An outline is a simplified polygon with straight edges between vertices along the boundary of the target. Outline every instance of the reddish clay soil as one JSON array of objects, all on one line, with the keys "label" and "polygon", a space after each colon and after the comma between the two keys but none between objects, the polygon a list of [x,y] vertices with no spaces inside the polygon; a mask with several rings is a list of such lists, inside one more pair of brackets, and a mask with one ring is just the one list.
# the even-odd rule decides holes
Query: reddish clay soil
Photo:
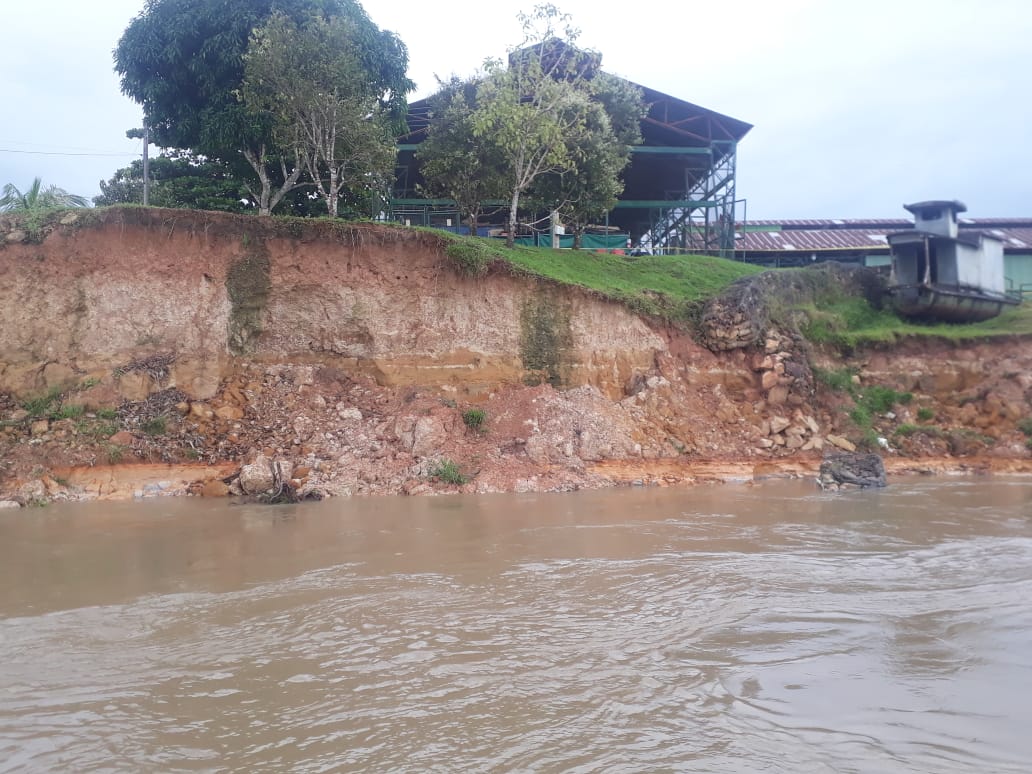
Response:
[{"label": "reddish clay soil", "polygon": [[[51,500],[184,494],[225,495],[247,490],[238,475],[243,466],[264,466],[299,497],[470,492],[558,491],[624,485],[668,485],[813,475],[827,450],[865,448],[881,452],[890,473],[1031,472],[1032,341],[1011,338],[967,344],[925,339],[845,355],[819,349],[730,302],[712,301],[697,338],[589,293],[494,267],[475,279],[458,273],[440,239],[421,231],[334,223],[299,224],[223,214],[134,208],[65,215],[37,239],[0,217],[0,501],[21,505]],[[894,390],[900,401],[857,425],[856,402],[874,387]],[[820,370],[853,376],[848,389],[829,387]]]}]

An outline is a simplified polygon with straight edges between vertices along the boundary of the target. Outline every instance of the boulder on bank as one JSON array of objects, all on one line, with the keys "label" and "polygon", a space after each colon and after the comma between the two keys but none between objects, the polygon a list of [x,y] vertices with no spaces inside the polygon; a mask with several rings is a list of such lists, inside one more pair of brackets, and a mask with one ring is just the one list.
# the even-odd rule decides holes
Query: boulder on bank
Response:
[{"label": "boulder on bank", "polygon": [[239,474],[238,483],[244,494],[255,496],[267,493],[274,488],[276,482],[272,462],[263,455],[258,455],[253,462],[242,466]]},{"label": "boulder on bank", "polygon": [[887,483],[884,465],[881,457],[874,453],[860,453],[839,452],[827,454],[822,462],[816,484],[823,489],[835,491],[843,489],[858,488],[885,487]]},{"label": "boulder on bank", "polygon": [[[287,460],[271,460],[263,455],[258,455],[253,462],[242,466],[236,482],[239,492],[261,503],[270,504],[295,503],[310,500],[321,500],[325,493],[308,480],[309,468],[295,468],[294,464]],[[231,487],[226,487],[226,494],[233,491]]]}]

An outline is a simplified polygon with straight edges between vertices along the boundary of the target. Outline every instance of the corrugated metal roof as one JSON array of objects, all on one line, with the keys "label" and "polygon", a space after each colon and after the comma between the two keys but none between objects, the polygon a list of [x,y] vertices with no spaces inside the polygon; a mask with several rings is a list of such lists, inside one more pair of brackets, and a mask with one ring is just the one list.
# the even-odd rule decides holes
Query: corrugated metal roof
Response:
[{"label": "corrugated metal roof", "polygon": [[[739,223],[735,249],[739,252],[810,252],[847,251],[888,253],[887,234],[913,228],[913,221],[898,219],[828,220],[762,220]],[[959,227],[959,234],[973,236],[981,232],[1002,239],[1005,252],[1032,251],[1032,219],[980,218],[964,220]],[[752,231],[754,227],[770,229],[780,226],[780,230]]]},{"label": "corrugated metal roof", "polygon": [[736,250],[757,251],[802,251],[877,248],[887,249],[885,237],[889,230],[874,234],[869,229],[861,230],[796,230],[777,232],[746,232],[736,239]]},{"label": "corrugated metal roof", "polygon": [[749,220],[746,225],[765,227],[779,226],[785,230],[796,229],[853,229],[862,228],[868,225],[879,227],[912,226],[914,221],[900,218],[901,219],[815,219],[773,220]]}]

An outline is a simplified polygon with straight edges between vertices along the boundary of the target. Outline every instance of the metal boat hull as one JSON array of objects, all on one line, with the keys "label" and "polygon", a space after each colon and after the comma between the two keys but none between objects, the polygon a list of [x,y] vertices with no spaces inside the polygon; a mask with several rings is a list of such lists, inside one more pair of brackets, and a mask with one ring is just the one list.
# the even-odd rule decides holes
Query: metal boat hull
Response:
[{"label": "metal boat hull", "polygon": [[967,290],[958,290],[926,285],[893,286],[889,290],[892,297],[894,307],[900,315],[908,318],[954,322],[975,322],[990,319],[997,316],[1006,308],[1020,303],[1019,299]]}]

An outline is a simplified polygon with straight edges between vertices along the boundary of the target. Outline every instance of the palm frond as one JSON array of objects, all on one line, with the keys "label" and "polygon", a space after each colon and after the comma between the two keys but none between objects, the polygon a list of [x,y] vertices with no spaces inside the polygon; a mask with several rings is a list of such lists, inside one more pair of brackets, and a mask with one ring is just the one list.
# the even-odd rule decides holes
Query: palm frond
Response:
[{"label": "palm frond", "polygon": [[0,212],[14,212],[67,207],[90,207],[88,198],[70,193],[55,185],[49,185],[44,189],[42,179],[37,176],[29,187],[24,193],[13,184],[9,183],[4,186],[0,195]]}]

